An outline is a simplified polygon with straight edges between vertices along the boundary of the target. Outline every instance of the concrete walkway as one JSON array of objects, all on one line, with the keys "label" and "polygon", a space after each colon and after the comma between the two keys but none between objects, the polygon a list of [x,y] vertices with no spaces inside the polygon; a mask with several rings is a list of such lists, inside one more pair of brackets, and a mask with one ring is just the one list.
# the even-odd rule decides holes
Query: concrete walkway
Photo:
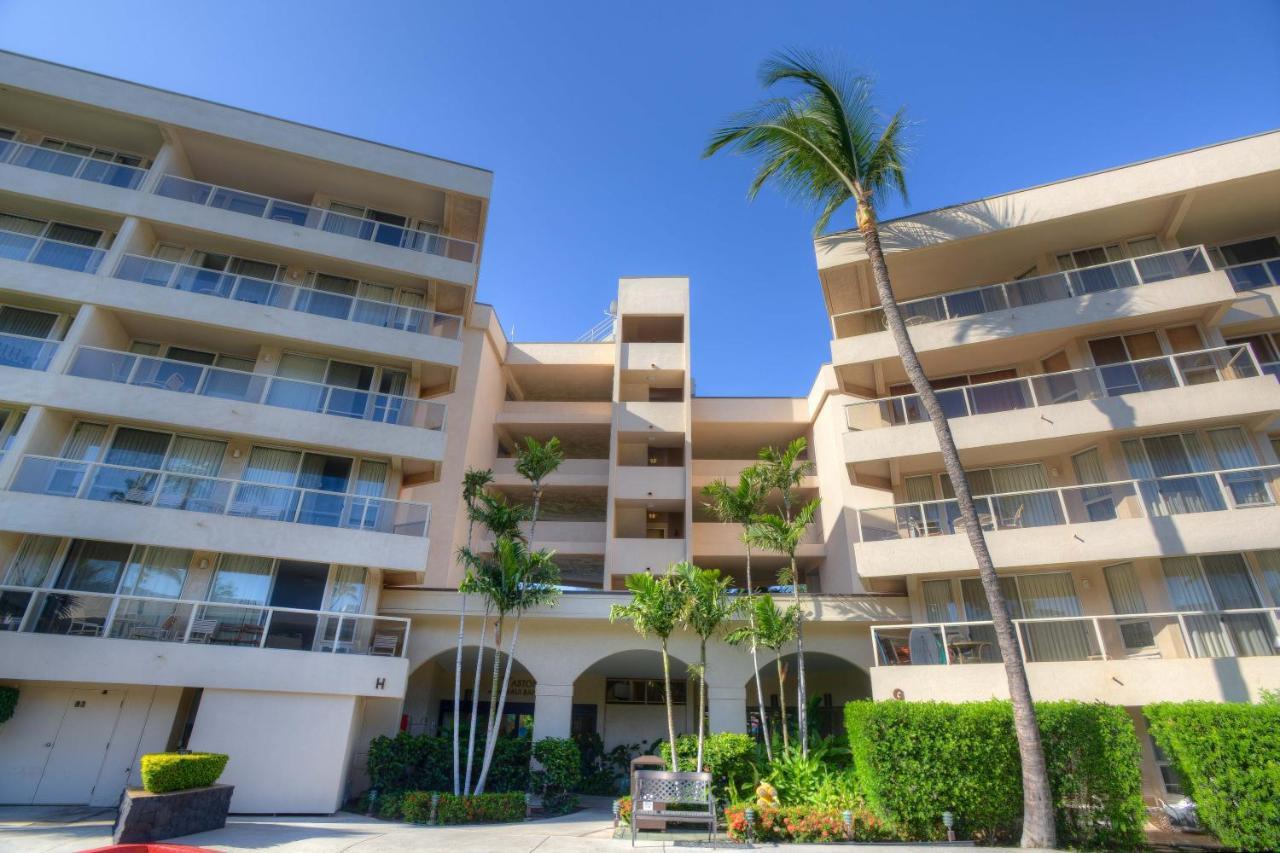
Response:
[{"label": "concrete walkway", "polygon": [[[225,829],[183,837],[175,842],[225,851],[269,851],[276,853],[407,853],[411,851],[534,853],[622,853],[630,848],[629,841],[614,839],[610,812],[589,808],[565,817],[514,824],[449,828],[416,826],[341,813],[330,817],[232,817]],[[0,853],[70,853],[108,845],[115,811],[82,808],[0,807]],[[640,840],[637,846],[652,850],[688,849],[696,845],[686,841],[652,838]],[[909,853],[913,851],[939,851],[937,847],[859,845],[858,850]],[[832,851],[832,845],[789,845],[775,849],[789,851]],[[773,845],[757,845],[757,849],[773,849]]]}]

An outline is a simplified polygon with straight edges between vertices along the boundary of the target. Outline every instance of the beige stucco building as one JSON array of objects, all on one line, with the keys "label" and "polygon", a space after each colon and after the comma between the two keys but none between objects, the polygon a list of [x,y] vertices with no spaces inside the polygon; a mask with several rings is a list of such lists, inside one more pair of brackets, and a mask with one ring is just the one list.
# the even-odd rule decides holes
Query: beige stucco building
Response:
[{"label": "beige stucco building", "polygon": [[[507,711],[509,730],[544,737],[596,731],[608,748],[663,736],[657,647],[607,619],[626,575],[689,559],[746,581],[738,530],[713,521],[699,495],[704,484],[737,475],[762,447],[806,437],[814,469],[798,493],[823,505],[800,555],[810,690],[822,729],[838,727],[840,706],[851,698],[964,699],[1005,695],[1004,678],[930,425],[913,399],[880,316],[857,234],[818,239],[817,266],[832,324],[832,356],[803,398],[712,398],[693,394],[687,279],[621,278],[611,321],[581,342],[509,342],[493,308],[474,300],[492,175],[486,171],[0,52],[0,682],[21,688],[17,715],[0,727],[0,803],[114,803],[145,752],[182,747],[228,752],[237,812],[329,812],[360,787],[368,739],[380,733],[440,731],[452,714],[459,547],[469,538],[459,485],[467,467],[492,468],[497,492],[528,500],[512,451],[526,437],[560,437],[568,458],[548,482],[534,545],[555,549],[566,587],[557,605],[524,619]],[[951,416],[1038,698],[1096,699],[1133,708],[1162,699],[1246,700],[1279,681],[1280,522],[1275,431],[1280,427],[1280,133],[1267,134],[884,223],[890,270],[917,346]],[[746,731],[759,713],[748,655],[713,644],[708,711],[713,730]],[[781,560],[754,555],[755,585],[769,584]],[[696,727],[693,692],[680,685],[683,728]],[[678,672],[697,655],[693,640],[674,639]],[[1146,738],[1148,793],[1165,785]],[[479,619],[470,619],[464,672],[474,666]],[[767,659],[766,705],[780,692]]]}]

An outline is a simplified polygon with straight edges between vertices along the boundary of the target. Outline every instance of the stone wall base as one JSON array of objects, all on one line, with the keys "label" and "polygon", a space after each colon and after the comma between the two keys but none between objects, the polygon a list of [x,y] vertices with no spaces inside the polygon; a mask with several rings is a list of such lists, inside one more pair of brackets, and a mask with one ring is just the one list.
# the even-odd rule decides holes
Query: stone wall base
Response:
[{"label": "stone wall base", "polygon": [[113,832],[114,844],[158,841],[224,827],[234,786],[216,784],[208,787],[156,794],[140,789],[126,789],[122,797],[117,820]]}]

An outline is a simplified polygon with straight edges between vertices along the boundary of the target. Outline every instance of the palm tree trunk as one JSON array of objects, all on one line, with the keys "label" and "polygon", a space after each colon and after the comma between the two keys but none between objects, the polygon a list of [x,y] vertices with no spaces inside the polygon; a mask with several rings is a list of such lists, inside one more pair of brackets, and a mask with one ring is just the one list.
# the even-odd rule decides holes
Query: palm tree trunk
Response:
[{"label": "palm tree trunk", "polygon": [[[496,619],[494,637],[494,660],[489,695],[489,714],[485,729],[486,739],[483,747],[482,754],[487,757],[490,753],[495,716],[501,668],[501,654],[502,630],[504,617],[501,613]],[[479,780],[473,792],[479,793]]]},{"label": "palm tree trunk", "polygon": [[695,767],[695,772],[701,772],[703,768],[707,687],[706,680],[706,667],[707,663],[705,638],[700,640],[700,660],[699,687],[700,692],[698,716],[697,751]]},{"label": "palm tree trunk", "polygon": [[666,637],[661,639],[661,648],[664,683],[664,693],[671,757],[671,768],[672,772],[678,771],[678,764],[677,745],[674,724],[673,701],[672,702],[669,658]]},{"label": "palm tree trunk", "polygon": [[807,692],[803,634],[804,615],[800,606],[799,581],[794,553],[790,557],[790,566],[792,578],[793,601],[797,609],[796,633],[798,678],[797,683],[798,698],[797,707],[798,733],[801,743],[801,753],[804,758],[808,758]]},{"label": "palm tree trunk", "polygon": [[775,660],[778,674],[779,686],[780,716],[784,753],[789,752],[789,729],[786,710],[784,669],[780,650],[777,650]]},{"label": "palm tree trunk", "polygon": [[535,484],[533,491],[533,501],[529,539],[529,547],[533,549],[534,543],[534,533],[538,518],[542,494],[542,490],[540,484]]},{"label": "palm tree trunk", "polygon": [[518,614],[513,630],[509,647],[507,663],[497,704],[497,710],[496,721],[487,736],[482,764],[476,790],[476,795],[483,794],[485,785],[495,750],[509,685],[511,674],[515,659],[515,652],[521,624],[521,618]]},{"label": "palm tree trunk", "polygon": [[1044,848],[1056,846],[1052,799],[1040,734],[1023,661],[1019,652],[1015,634],[973,501],[971,491],[947,419],[923,370],[904,323],[893,292],[873,211],[861,197],[858,201],[858,220],[886,323],[894,339],[906,373],[934,427],[947,474],[950,479],[968,539],[976,560],[1008,681],[1021,760],[1024,801],[1022,847]]},{"label": "palm tree trunk", "polygon": [[[460,792],[460,721],[462,662],[465,634],[466,613],[468,597],[464,592],[461,602],[455,661],[452,738],[453,777],[453,792],[456,797]],[[473,536],[474,520],[470,520],[468,527],[467,549],[470,553]]]},{"label": "palm tree trunk", "polygon": [[470,727],[469,725],[466,771],[463,787],[463,794],[470,793],[478,712],[479,692],[487,634],[489,612],[487,607],[482,619],[482,627],[478,649],[473,689]]},{"label": "palm tree trunk", "polygon": [[[756,628],[754,616],[754,607],[749,610],[749,625],[751,633],[750,649],[753,667],[753,676],[755,681],[758,701],[758,709],[766,751],[767,760],[771,763],[773,759],[771,739],[764,700],[764,696],[760,673],[760,668],[756,638]],[[754,595],[751,571],[751,550],[749,545],[746,545],[746,574],[748,595]]]}]

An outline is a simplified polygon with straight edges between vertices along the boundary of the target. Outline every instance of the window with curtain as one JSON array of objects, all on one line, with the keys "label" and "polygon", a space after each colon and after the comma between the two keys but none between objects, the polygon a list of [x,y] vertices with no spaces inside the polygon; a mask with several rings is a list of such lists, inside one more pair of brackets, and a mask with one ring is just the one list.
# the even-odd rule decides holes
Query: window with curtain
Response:
[{"label": "window with curtain", "polygon": [[5,333],[43,339],[51,339],[59,318],[58,314],[4,305],[0,307],[0,333]]},{"label": "window with curtain", "polygon": [[1132,477],[1143,481],[1138,484],[1147,512],[1156,517],[1187,513],[1216,511],[1226,509],[1216,479],[1211,476],[1184,476],[1189,474],[1212,470],[1212,461],[1204,445],[1194,432],[1122,440],[1121,447]]},{"label": "window with curtain", "polygon": [[286,520],[292,517],[298,498],[295,487],[302,458],[302,452],[255,446],[252,450],[241,478],[242,482],[236,489],[230,514],[278,520]]},{"label": "window with curtain", "polygon": [[1090,352],[1108,396],[1121,396],[1130,393],[1176,387],[1177,381],[1168,360],[1160,358],[1164,353],[1159,337],[1151,331],[1088,341]]},{"label": "window with curtain", "polygon": [[257,605],[266,604],[270,592],[274,565],[270,558],[240,555],[222,555],[219,560],[207,599],[214,602]]},{"label": "window with curtain", "polygon": [[[964,621],[990,621],[992,616],[980,578],[964,578],[960,581],[962,601],[965,613]],[[978,648],[979,659],[985,662],[999,662],[1001,658],[993,625],[974,625],[967,628],[970,640],[980,644]],[[1012,619],[1020,618],[1022,613],[1017,597],[1016,583],[1012,577],[1002,577],[998,579],[1002,596]]]},{"label": "window with curtain", "polygon": [[54,537],[29,535],[25,537],[7,570],[4,581],[5,585],[36,587],[42,586],[48,577],[61,548],[61,540]]},{"label": "window with curtain", "polygon": [[[1259,464],[1253,443],[1241,427],[1228,427],[1207,430],[1205,434],[1214,452],[1219,470],[1246,468],[1255,468]],[[1265,506],[1275,501],[1265,472],[1255,470],[1223,474],[1222,479],[1228,490],[1235,506]]]},{"label": "window with curtain", "polygon": [[[1112,487],[1104,487],[1080,489],[1067,493],[1069,502],[1079,500],[1086,518],[1090,521],[1112,520],[1118,517],[1116,508],[1117,498]],[[1095,447],[1071,456],[1073,469],[1078,483],[1082,484],[1103,483],[1108,481],[1099,449]]]},{"label": "window with curtain", "polygon": [[[1181,611],[1211,611],[1260,607],[1259,600],[1248,574],[1247,565],[1240,554],[1223,554],[1200,558],[1193,556],[1165,558],[1161,560],[1169,593],[1175,609]],[[1207,614],[1184,617],[1192,650],[1196,657],[1224,657],[1274,654],[1272,628],[1266,614]]]},{"label": "window with curtain", "polygon": [[275,378],[270,385],[266,402],[273,405],[307,411],[321,411],[325,402],[325,390],[323,386],[328,360],[294,353],[286,353],[281,356]]},{"label": "window with curtain", "polygon": [[346,319],[351,310],[353,299],[357,294],[359,283],[356,279],[316,272],[312,272],[307,278],[307,287],[299,292],[296,308],[312,314],[340,319]]},{"label": "window with curtain", "polygon": [[921,582],[921,590],[925,608],[926,622],[951,622],[958,621],[956,604],[952,592],[952,586],[950,580],[930,580]]},{"label": "window with curtain", "polygon": [[366,592],[367,578],[367,569],[359,566],[335,565],[333,569],[333,580],[327,610],[345,613],[358,613],[362,611]]},{"label": "window with curtain", "polygon": [[[1015,577],[1020,605],[1025,618],[1032,619],[1082,616],[1082,611],[1075,592],[1072,576],[1067,571],[1050,573],[1021,575]],[[1032,661],[1074,661],[1089,660],[1091,653],[1091,627],[1083,622],[1043,622],[1022,624],[1028,656]]]},{"label": "window with curtain", "polygon": [[[1147,612],[1147,605],[1132,563],[1122,563],[1104,567],[1103,571],[1108,590],[1113,612],[1117,614],[1134,614]],[[1146,620],[1121,620],[1117,623],[1126,651],[1135,651],[1154,647],[1155,643],[1153,630],[1150,622]]]},{"label": "window with curtain", "polygon": [[63,447],[61,454],[63,458],[87,462],[98,461],[105,443],[108,426],[103,424],[84,422],[77,422],[74,426]]},{"label": "window with curtain", "polygon": [[152,597],[175,598],[180,597],[194,551],[185,549],[153,547],[137,548],[127,567],[119,590],[121,594]]},{"label": "window with curtain", "polygon": [[181,436],[175,436],[164,466],[165,470],[172,473],[164,479],[157,502],[158,506],[183,509],[190,511],[222,512],[229,494],[227,485],[214,479],[220,472],[226,449],[226,442]]},{"label": "window with curtain", "polygon": [[1265,587],[1271,599],[1271,606],[1280,607],[1280,550],[1253,551],[1254,558],[1258,567]]},{"label": "window with curtain", "polygon": [[103,593],[114,593],[130,557],[132,546],[125,544],[86,540],[76,540],[72,544],[56,583],[58,589]]}]

